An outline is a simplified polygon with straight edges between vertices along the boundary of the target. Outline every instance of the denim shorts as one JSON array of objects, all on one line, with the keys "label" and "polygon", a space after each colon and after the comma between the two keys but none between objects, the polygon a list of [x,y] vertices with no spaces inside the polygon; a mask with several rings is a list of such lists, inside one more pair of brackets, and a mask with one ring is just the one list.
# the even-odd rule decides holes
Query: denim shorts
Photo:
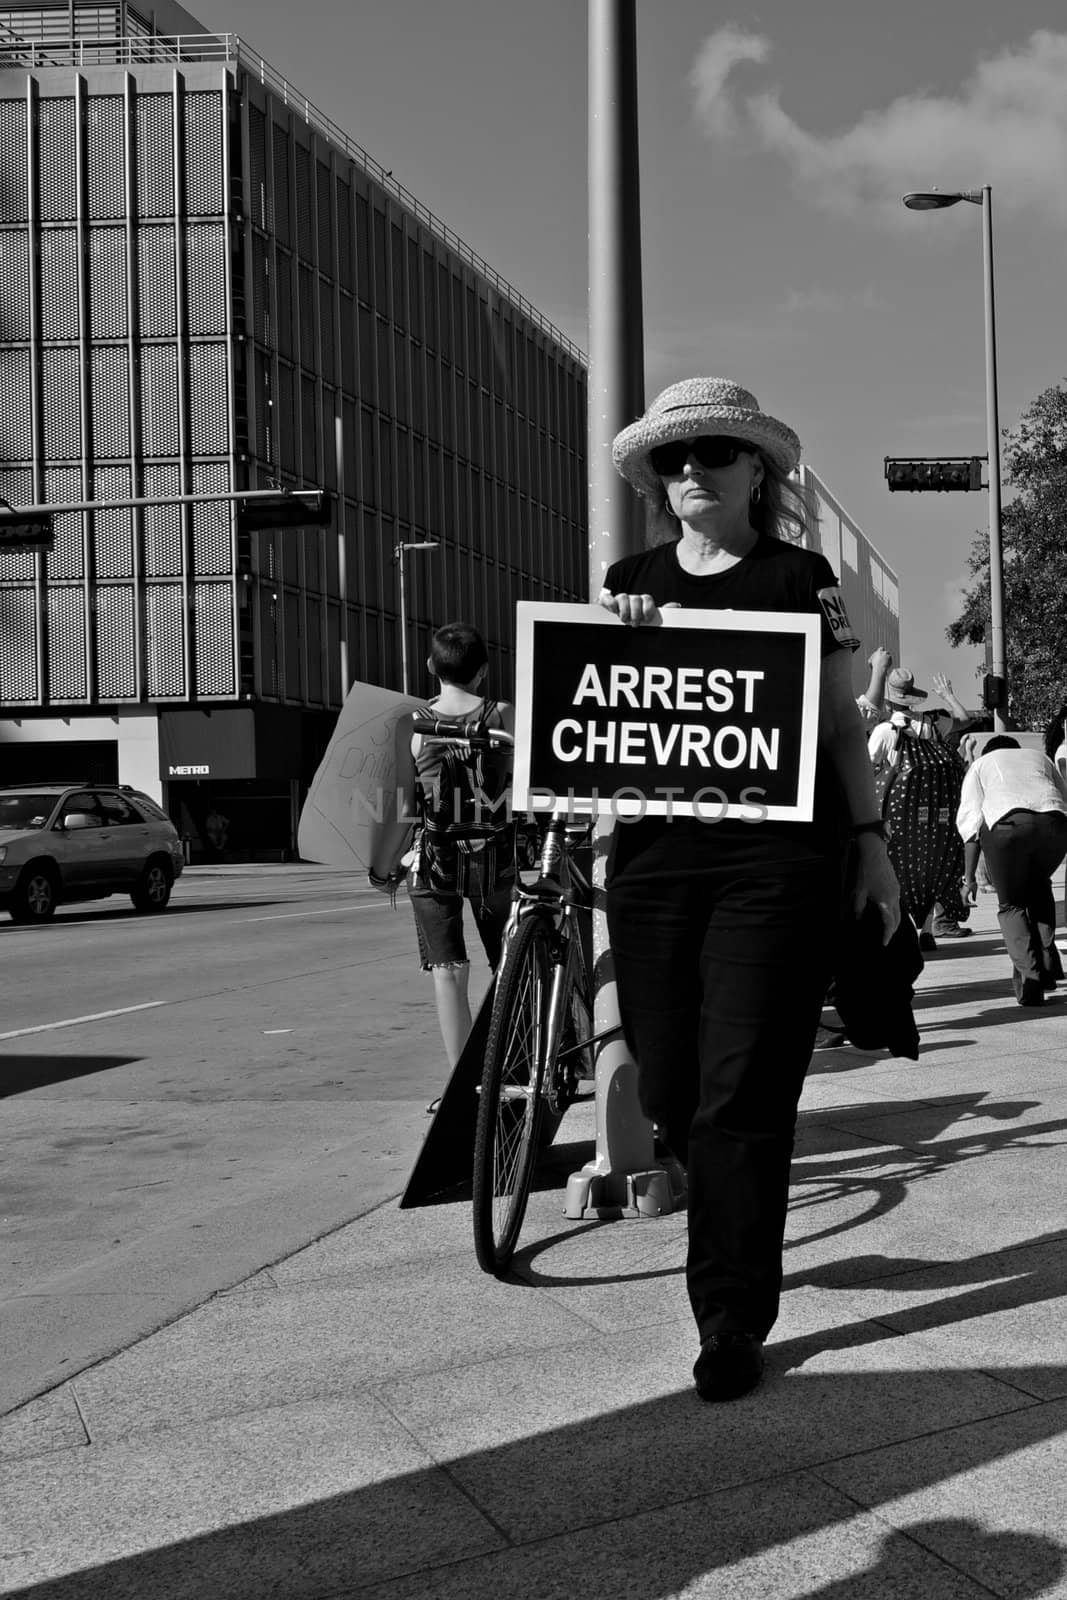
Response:
[{"label": "denim shorts", "polygon": [[511,907],[511,885],[504,885],[483,898],[479,895],[465,896],[412,887],[409,894],[416,927],[421,968],[425,971],[465,964],[469,961],[464,932],[463,916],[465,902],[473,915],[476,929],[490,966],[495,970],[499,960],[503,933]]}]

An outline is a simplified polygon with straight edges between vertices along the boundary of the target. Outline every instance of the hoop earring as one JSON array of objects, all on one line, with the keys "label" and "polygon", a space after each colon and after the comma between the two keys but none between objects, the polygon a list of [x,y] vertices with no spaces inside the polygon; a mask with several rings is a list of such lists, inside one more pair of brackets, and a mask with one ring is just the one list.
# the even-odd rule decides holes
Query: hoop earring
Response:
[{"label": "hoop earring", "polygon": [[677,520],[677,514],[667,498],[665,498],[663,507],[664,513],[668,518],[675,519]]},{"label": "hoop earring", "polygon": [[750,491],[750,501],[752,505],[759,505],[761,498],[761,487],[759,483],[754,483]]}]

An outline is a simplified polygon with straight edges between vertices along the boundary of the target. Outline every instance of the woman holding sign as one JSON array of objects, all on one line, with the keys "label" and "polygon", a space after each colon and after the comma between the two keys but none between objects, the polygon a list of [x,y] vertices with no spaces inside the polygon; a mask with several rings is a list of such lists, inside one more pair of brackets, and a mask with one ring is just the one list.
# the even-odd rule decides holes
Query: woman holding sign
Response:
[{"label": "woman holding sign", "polygon": [[624,1030],[638,1067],[642,1108],[689,1171],[688,1288],[702,1346],[693,1373],[701,1399],[732,1399],[756,1386],[763,1370],[762,1345],[778,1314],[790,1166],[797,1109],[829,979],[840,917],[844,862],[850,834],[856,845],[855,911],[875,906],[887,944],[899,922],[899,893],[886,851],[864,734],[851,683],[850,657],[857,644],[827,559],[797,543],[813,520],[804,489],[788,476],[800,457],[799,439],[791,428],[760,410],[754,395],[727,379],[695,378],[668,387],[612,444],[615,466],[654,508],[663,541],[610,567],[599,600],[626,625],[656,626],[668,607],[811,613],[821,617],[820,703],[814,815],[811,822],[651,817],[617,824],[607,879],[608,922]]}]

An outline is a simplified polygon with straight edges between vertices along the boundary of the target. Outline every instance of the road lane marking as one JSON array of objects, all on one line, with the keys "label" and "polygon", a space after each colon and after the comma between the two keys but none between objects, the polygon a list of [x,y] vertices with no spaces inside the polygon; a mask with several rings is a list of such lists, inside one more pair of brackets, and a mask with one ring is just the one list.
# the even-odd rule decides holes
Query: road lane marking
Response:
[{"label": "road lane marking", "polygon": [[367,905],[341,906],[306,912],[275,914],[250,918],[230,919],[232,925],[241,925],[249,923],[277,920],[284,920],[336,914],[347,911],[364,911],[377,908],[372,904]]},{"label": "road lane marking", "polygon": [[103,1020],[130,1013],[163,1006],[171,1002],[154,1001],[107,1011],[0,1033],[0,1041],[32,1034],[59,1029],[99,1020]]}]

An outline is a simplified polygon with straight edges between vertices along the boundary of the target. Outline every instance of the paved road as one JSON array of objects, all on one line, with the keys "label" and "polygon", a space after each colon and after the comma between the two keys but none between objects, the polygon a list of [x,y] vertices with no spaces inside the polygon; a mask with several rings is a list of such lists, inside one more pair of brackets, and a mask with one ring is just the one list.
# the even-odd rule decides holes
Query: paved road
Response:
[{"label": "paved road", "polygon": [[0,1411],[8,1409],[400,1191],[426,1127],[424,1105],[441,1084],[442,1063],[429,985],[416,972],[411,918],[403,903],[396,914],[355,875],[298,867],[186,873],[163,917],[137,917],[120,898],[62,910],[50,926],[27,930],[0,919],[5,1001],[0,1016],[0,1093],[4,1151],[0,1179]]}]

